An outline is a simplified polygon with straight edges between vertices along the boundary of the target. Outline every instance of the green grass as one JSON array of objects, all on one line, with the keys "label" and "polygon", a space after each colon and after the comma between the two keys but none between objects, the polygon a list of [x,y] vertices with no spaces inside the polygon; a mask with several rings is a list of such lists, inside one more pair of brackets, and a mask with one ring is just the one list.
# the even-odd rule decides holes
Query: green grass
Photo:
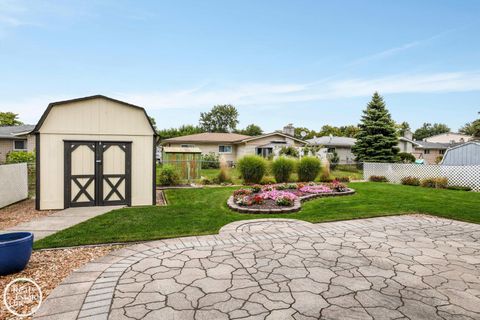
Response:
[{"label": "green grass", "polygon": [[183,236],[216,234],[223,225],[239,220],[271,217],[291,218],[314,222],[330,221],[412,213],[424,213],[449,218],[478,223],[480,222],[480,194],[471,192],[429,189],[425,188],[381,183],[350,183],[351,187],[357,190],[357,194],[350,196],[318,199],[304,203],[301,211],[293,214],[273,215],[243,214],[230,211],[225,202],[235,188],[176,189],[165,191],[170,205],[163,207],[135,207],[116,210],[77,225],[36,242],[35,248],[70,246],[89,244],[150,240]]}]

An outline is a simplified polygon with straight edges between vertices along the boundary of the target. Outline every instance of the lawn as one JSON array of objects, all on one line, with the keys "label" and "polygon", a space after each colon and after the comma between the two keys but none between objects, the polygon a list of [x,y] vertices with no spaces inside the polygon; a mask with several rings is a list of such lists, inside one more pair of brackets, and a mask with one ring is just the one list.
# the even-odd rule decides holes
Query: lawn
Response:
[{"label": "lawn", "polygon": [[167,207],[140,207],[120,209],[92,219],[43,239],[35,242],[35,248],[41,248],[103,243],[149,240],[182,236],[216,234],[223,225],[239,220],[271,217],[291,218],[314,222],[319,222],[411,213],[423,213],[471,222],[480,223],[480,194],[471,192],[431,189],[381,183],[352,183],[348,185],[357,190],[357,194],[350,196],[318,199],[304,203],[301,212],[279,215],[240,214],[229,210],[226,205],[226,201],[235,187],[217,188],[167,190],[166,193],[169,203]]}]

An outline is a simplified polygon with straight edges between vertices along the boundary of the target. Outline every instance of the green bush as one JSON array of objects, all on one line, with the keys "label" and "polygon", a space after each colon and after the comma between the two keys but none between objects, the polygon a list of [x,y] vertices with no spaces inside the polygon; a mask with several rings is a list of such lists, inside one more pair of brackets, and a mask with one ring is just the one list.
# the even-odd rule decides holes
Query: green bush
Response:
[{"label": "green bush", "polygon": [[380,176],[372,175],[371,177],[370,175],[369,181],[374,182],[388,182],[388,179],[384,176]]},{"label": "green bush", "polygon": [[245,156],[239,160],[237,166],[242,178],[243,178],[245,183],[260,183],[266,172],[267,168],[267,164],[266,160],[259,156],[249,155]]},{"label": "green bush", "polygon": [[448,183],[448,179],[446,178],[438,177],[440,178],[428,178],[421,180],[421,186],[424,187],[432,188],[443,189],[447,188]]},{"label": "green bush", "polygon": [[260,182],[261,185],[266,185],[275,184],[275,180],[271,177],[264,177]]},{"label": "green bush", "polygon": [[320,172],[321,170],[321,163],[319,159],[315,157],[309,157],[303,157],[299,162],[297,171],[298,173],[298,180],[302,182],[314,181]]},{"label": "green bush", "polygon": [[297,158],[299,157],[299,153],[297,149],[295,147],[289,146],[284,146],[286,147],[282,147],[279,153],[281,155],[289,156]]},{"label": "green bush", "polygon": [[340,159],[337,152],[335,150],[329,158],[330,166],[330,170],[335,170],[337,167],[340,160]]},{"label": "green bush", "polygon": [[201,168],[204,169],[216,169],[220,168],[219,156],[212,152],[208,154],[202,154],[201,157]]},{"label": "green bush", "polygon": [[420,185],[420,179],[419,179],[415,177],[408,176],[401,179],[401,184],[405,185],[418,186]]},{"label": "green bush", "polygon": [[296,162],[292,159],[285,157],[280,157],[273,161],[271,165],[271,169],[277,183],[281,183],[290,181],[290,177],[291,175],[294,171]]},{"label": "green bush", "polygon": [[410,153],[404,152],[400,152],[402,153],[398,153],[397,158],[398,156],[399,161],[403,163],[411,163],[415,162],[416,158]]},{"label": "green bush", "polygon": [[158,178],[160,185],[169,186],[174,185],[178,185],[180,180],[180,177],[178,172],[174,166],[165,164],[167,165],[163,165],[159,172],[158,177]]},{"label": "green bush", "polygon": [[7,164],[20,163],[25,163],[23,162],[31,163],[35,162],[35,154],[34,152],[16,151],[12,151],[7,154],[6,158],[6,162]]}]

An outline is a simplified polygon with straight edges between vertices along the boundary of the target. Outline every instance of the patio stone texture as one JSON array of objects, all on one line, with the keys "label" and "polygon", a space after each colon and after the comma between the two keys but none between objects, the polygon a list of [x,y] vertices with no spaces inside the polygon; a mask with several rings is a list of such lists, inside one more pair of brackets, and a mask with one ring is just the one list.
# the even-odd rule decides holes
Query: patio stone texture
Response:
[{"label": "patio stone texture", "polygon": [[140,244],[119,250],[86,266],[73,274],[53,292],[36,315],[36,319],[472,319],[480,319],[480,226],[473,224],[420,215],[410,215],[316,224],[288,219],[267,219],[240,221],[223,227],[218,235],[171,239]]}]

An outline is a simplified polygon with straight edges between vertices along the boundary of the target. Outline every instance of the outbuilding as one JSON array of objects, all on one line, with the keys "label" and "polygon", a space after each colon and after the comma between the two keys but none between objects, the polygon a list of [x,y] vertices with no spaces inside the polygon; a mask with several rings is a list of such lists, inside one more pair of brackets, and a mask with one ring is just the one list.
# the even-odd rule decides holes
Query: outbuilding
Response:
[{"label": "outbuilding", "polygon": [[443,165],[453,165],[457,166],[472,165],[480,165],[480,141],[471,141],[466,143],[449,148],[446,152],[441,163]]},{"label": "outbuilding", "polygon": [[71,207],[88,206],[121,205],[134,206],[155,204],[156,186],[156,132],[144,108],[128,103],[100,95],[96,95],[77,99],[50,103],[33,131],[36,137],[36,206],[37,210],[60,209]]}]

